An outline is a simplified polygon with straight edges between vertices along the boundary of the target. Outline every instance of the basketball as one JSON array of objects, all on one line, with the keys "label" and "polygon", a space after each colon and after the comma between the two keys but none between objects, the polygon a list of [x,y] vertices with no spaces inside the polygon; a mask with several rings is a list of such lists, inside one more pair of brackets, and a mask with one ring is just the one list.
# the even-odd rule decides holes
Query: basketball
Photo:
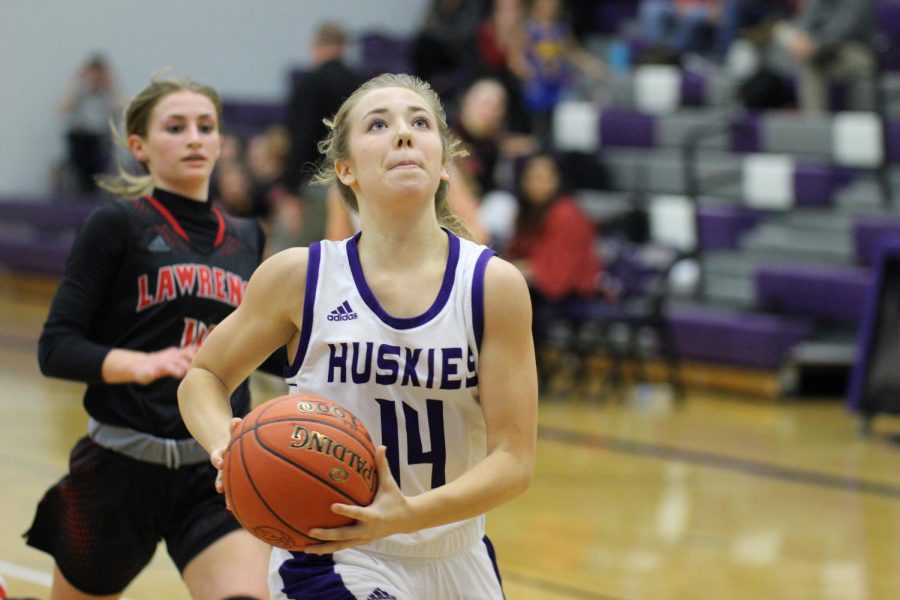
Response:
[{"label": "basketball", "polygon": [[294,394],[271,399],[252,410],[235,431],[224,455],[223,473],[224,490],[232,512],[243,527],[257,537],[274,546],[295,551],[320,541],[309,535],[310,529],[339,527],[352,524],[353,520],[333,513],[330,508],[333,503],[368,505],[373,499],[377,485],[377,471],[374,460],[375,448],[363,423],[346,408],[331,400],[308,394]]}]

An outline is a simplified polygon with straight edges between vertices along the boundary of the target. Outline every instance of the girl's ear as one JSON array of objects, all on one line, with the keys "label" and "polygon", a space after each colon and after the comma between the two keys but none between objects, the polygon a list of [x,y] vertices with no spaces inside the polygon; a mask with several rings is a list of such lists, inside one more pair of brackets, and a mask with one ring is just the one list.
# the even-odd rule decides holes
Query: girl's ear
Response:
[{"label": "girl's ear", "polygon": [[127,143],[128,148],[131,153],[140,163],[145,164],[149,161],[149,157],[146,152],[144,139],[135,134],[133,134],[128,136]]},{"label": "girl's ear", "polygon": [[351,188],[356,181],[356,179],[349,162],[345,161],[335,161],[334,166],[338,179],[345,185]]}]

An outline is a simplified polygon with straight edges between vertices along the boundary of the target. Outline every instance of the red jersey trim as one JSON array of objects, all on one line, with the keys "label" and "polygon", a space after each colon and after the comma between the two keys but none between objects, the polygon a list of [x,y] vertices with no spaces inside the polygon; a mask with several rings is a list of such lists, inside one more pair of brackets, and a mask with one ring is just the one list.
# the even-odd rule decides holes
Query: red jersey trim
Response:
[{"label": "red jersey trim", "polygon": [[224,240],[226,230],[224,218],[218,208],[214,207],[213,206],[212,210],[218,221],[218,229],[216,237],[214,241],[214,247],[218,247]]},{"label": "red jersey trim", "polygon": [[[170,225],[176,233],[186,241],[191,241],[188,235],[168,209],[157,200],[148,194],[145,198]],[[214,243],[214,247],[218,246],[224,241],[226,230],[225,221],[221,213],[217,208],[213,207],[212,210],[218,222],[218,229]]]},{"label": "red jersey trim", "polygon": [[190,241],[189,237],[171,213],[161,203],[148,194],[145,198],[168,222],[178,235],[187,241]]}]

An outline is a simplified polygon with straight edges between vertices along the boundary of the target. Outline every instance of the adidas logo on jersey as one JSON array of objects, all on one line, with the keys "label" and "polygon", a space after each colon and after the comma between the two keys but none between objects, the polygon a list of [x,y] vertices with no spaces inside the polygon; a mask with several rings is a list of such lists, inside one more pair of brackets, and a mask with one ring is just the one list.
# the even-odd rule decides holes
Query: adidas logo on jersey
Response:
[{"label": "adidas logo on jersey", "polygon": [[167,252],[172,251],[170,247],[160,235],[157,235],[148,246],[148,250],[151,252]]},{"label": "adidas logo on jersey", "polygon": [[396,596],[393,595],[379,588],[377,588],[368,596],[367,600],[397,600]]},{"label": "adidas logo on jersey", "polygon": [[357,319],[358,315],[352,309],[348,301],[345,301],[335,309],[331,311],[327,318],[330,321],[347,321]]}]

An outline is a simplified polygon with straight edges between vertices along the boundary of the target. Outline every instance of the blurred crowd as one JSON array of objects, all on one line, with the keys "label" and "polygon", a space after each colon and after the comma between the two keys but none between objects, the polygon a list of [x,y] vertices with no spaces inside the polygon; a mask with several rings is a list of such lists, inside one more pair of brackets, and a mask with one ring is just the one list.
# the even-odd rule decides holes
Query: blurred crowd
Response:
[{"label": "blurred crowd", "polygon": [[[614,303],[617,296],[606,272],[597,224],[582,211],[572,195],[575,189],[604,187],[603,169],[595,153],[562,155],[553,147],[553,112],[558,103],[569,98],[596,100],[613,73],[649,63],[680,65],[699,60],[713,68],[736,69],[743,81],[734,102],[753,109],[786,108],[810,112],[826,111],[826,86],[835,79],[870,76],[875,70],[873,0],[636,0],[631,17],[612,31],[597,18],[600,3],[592,0],[430,0],[423,22],[408,44],[408,63],[412,72],[430,83],[448,107],[448,122],[469,153],[451,169],[451,205],[468,225],[473,237],[517,263],[530,281],[537,308],[584,297]],[[340,239],[355,232],[354,218],[334,191],[315,183],[319,141],[326,135],[323,120],[332,116],[344,98],[370,75],[348,58],[356,40],[338,22],[320,23],[285,103],[286,119],[246,138],[229,133],[214,180],[213,199],[233,213],[258,217],[268,231],[269,253],[324,238]],[[73,78],[62,104],[68,153],[56,177],[59,189],[82,194],[94,192],[93,176],[110,169],[113,144],[109,124],[121,108],[119,93],[106,57],[92,56]],[[791,71],[776,70],[769,58],[775,51],[787,61]]]}]

